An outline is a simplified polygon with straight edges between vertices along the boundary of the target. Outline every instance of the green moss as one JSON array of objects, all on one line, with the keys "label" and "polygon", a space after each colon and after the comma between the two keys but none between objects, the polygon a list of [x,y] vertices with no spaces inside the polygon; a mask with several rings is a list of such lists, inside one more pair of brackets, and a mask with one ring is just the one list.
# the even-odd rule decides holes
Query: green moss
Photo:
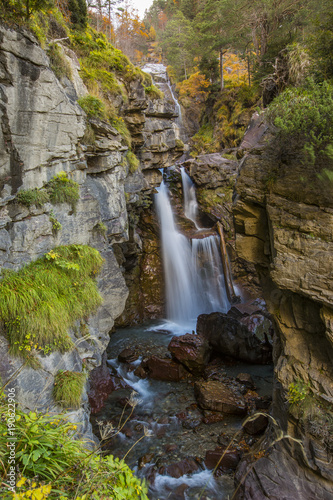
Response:
[{"label": "green moss", "polygon": [[115,117],[109,119],[109,120],[111,124],[120,134],[123,138],[127,146],[131,147],[131,139],[132,141],[131,135],[129,131],[125,122],[122,117],[119,117],[115,116]]},{"label": "green moss", "polygon": [[50,201],[49,193],[44,189],[39,189],[35,188],[31,189],[19,191],[16,197],[17,202],[22,204],[26,206],[36,205],[36,207],[40,207],[44,204]]},{"label": "green moss", "polygon": [[73,345],[68,333],[69,328],[79,319],[88,316],[96,311],[102,300],[97,288],[95,277],[100,271],[104,261],[97,250],[88,246],[81,245],[59,246],[47,254],[16,272],[7,273],[0,283],[0,321],[3,326],[3,330],[9,342],[11,354],[25,357],[33,352],[40,351],[45,353],[57,349],[62,352],[67,350]]},{"label": "green moss", "polygon": [[152,83],[152,85],[145,87],[145,93],[152,99],[163,99],[164,97],[164,93],[154,85]]},{"label": "green moss", "polygon": [[129,167],[129,172],[132,174],[137,170],[140,164],[140,161],[132,151],[128,151],[126,155],[126,159]]},{"label": "green moss", "polygon": [[74,372],[66,370],[59,370],[54,379],[53,397],[55,402],[59,404],[65,408],[79,408],[81,403],[81,399],[86,380],[86,374],[81,372]]},{"label": "green moss", "polygon": [[179,139],[176,139],[175,144],[176,142],[176,148],[183,150],[184,150],[185,146],[183,141]]},{"label": "green moss", "polygon": [[197,198],[199,203],[204,211],[209,211],[217,205],[222,205],[225,203],[231,203],[233,194],[233,185],[230,184],[229,186],[216,188],[217,189],[212,189],[198,188],[197,193]]},{"label": "green moss", "polygon": [[49,218],[51,223],[52,223],[52,231],[55,236],[62,228],[62,226],[61,224],[55,217],[52,210],[51,210]]},{"label": "green moss", "polygon": [[72,72],[71,67],[69,63],[66,59],[62,49],[58,44],[54,43],[49,45],[47,52],[50,60],[51,67],[58,79],[60,79],[63,77],[67,77],[70,81],[72,78]]},{"label": "green moss", "polygon": [[104,223],[100,221],[94,226],[94,230],[103,235],[104,236],[106,236],[107,231],[107,227]]}]

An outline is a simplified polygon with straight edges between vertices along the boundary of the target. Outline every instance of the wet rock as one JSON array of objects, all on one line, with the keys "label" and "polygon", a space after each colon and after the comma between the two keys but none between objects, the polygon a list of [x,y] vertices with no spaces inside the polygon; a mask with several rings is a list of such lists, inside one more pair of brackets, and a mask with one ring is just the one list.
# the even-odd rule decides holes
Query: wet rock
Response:
[{"label": "wet rock", "polygon": [[142,365],[139,365],[134,371],[134,375],[142,379],[144,379],[148,376],[146,371]]},{"label": "wet rock", "polygon": [[110,375],[110,371],[106,365],[104,359],[104,363],[100,366],[91,371],[90,378],[90,386],[89,390],[88,395],[89,402],[92,414],[97,414],[103,407],[106,400],[110,394],[114,391],[118,389],[127,387],[127,385],[121,378]]},{"label": "wet rock", "polygon": [[257,399],[255,403],[256,405],[256,409],[266,410],[269,409],[272,403],[272,397],[267,395]]},{"label": "wet rock", "polygon": [[146,454],[139,459],[138,464],[139,469],[141,469],[144,467],[153,460],[154,456],[154,453],[150,453]]},{"label": "wet rock", "polygon": [[205,466],[209,469],[215,469],[216,467],[225,471],[228,470],[235,470],[241,458],[241,454],[236,450],[227,450],[223,447],[216,447],[216,450],[209,450],[206,452],[205,461],[204,460]]},{"label": "wet rock", "polygon": [[185,365],[188,370],[194,373],[201,373],[208,361],[210,356],[211,348],[206,340],[197,335],[187,333],[183,336],[173,337],[167,349],[171,352],[173,358]]},{"label": "wet rock", "polygon": [[168,359],[159,358],[155,356],[153,356],[146,361],[144,366],[148,371],[150,378],[158,380],[167,381],[172,381],[176,382],[182,379],[186,375],[186,371],[184,367],[180,364]]},{"label": "wet rock", "polygon": [[268,417],[262,414],[257,414],[259,415],[255,415],[250,419],[252,420],[248,420],[243,424],[243,428],[248,434],[253,435],[259,434],[264,432],[268,424]]},{"label": "wet rock", "polygon": [[246,316],[240,319],[235,318],[229,314],[217,313],[203,314],[198,317],[197,324],[197,333],[207,339],[216,351],[225,356],[229,356],[252,363],[265,364],[272,362],[272,345],[268,341],[271,325],[270,321],[262,315],[258,315]]},{"label": "wet rock", "polygon": [[174,444],[169,444],[165,446],[165,451],[168,453],[170,453],[178,449],[178,445]]},{"label": "wet rock", "polygon": [[242,395],[228,387],[224,383],[216,381],[209,381],[207,382],[200,382],[196,383],[194,388],[195,396],[201,408],[214,411],[217,411],[230,414],[241,415],[245,414],[247,409],[245,401]]},{"label": "wet rock", "polygon": [[221,412],[217,412],[206,410],[204,412],[204,416],[203,420],[202,420],[204,424],[211,424],[222,421],[224,420],[224,416]]},{"label": "wet rock", "polygon": [[186,484],[184,483],[180,485],[176,488],[176,489],[172,491],[172,495],[168,498],[172,498],[174,500],[186,500],[187,496],[185,496],[186,490],[190,487]]},{"label": "wet rock", "polygon": [[125,348],[118,356],[118,361],[124,363],[130,364],[137,360],[138,358],[138,356],[133,349],[129,348]]},{"label": "wet rock", "polygon": [[222,382],[223,381],[227,379],[227,376],[225,370],[225,365],[221,359],[216,358],[206,366],[203,375],[206,380],[217,380]]},{"label": "wet rock", "polygon": [[244,373],[239,373],[236,378],[236,380],[249,389],[256,389],[256,387],[252,378],[250,374]]},{"label": "wet rock", "polygon": [[165,466],[160,467],[158,472],[162,475],[168,475],[175,478],[179,478],[186,474],[191,474],[199,469],[198,463],[192,458],[187,458],[182,461]]}]

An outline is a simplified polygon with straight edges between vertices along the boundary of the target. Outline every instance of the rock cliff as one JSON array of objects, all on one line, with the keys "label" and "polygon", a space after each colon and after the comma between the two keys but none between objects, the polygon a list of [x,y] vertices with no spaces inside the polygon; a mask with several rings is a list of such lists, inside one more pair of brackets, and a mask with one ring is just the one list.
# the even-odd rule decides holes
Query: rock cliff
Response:
[{"label": "rock cliff", "polygon": [[274,131],[268,128],[262,117],[257,116],[242,146],[246,153],[241,162],[236,187],[234,210],[236,237],[236,250],[239,256],[255,266],[262,282],[265,299],[276,326],[276,336],[274,344],[275,386],[273,401],[272,423],[255,457],[243,461],[237,474],[239,484],[238,499],[275,499],[310,500],[331,498],[333,491],[332,445],[333,399],[332,371],[333,349],[332,337],[333,303],[332,259],[333,247],[333,210],[331,185],[301,163],[292,148],[281,149]]},{"label": "rock cliff", "polygon": [[[75,349],[63,355],[55,351],[47,356],[38,356],[42,367],[39,371],[21,365],[23,361],[8,355],[8,344],[3,331],[0,337],[0,374],[4,382],[13,377],[11,384],[17,387],[17,401],[27,407],[59,411],[52,398],[54,376],[59,369],[81,371],[84,365],[89,371],[99,365],[109,340],[109,333],[116,319],[124,310],[128,292],[124,277],[124,269],[116,258],[114,245],[129,241],[138,250],[142,244],[135,228],[135,212],[145,206],[147,193],[151,193],[159,178],[158,168],[182,154],[182,146],[177,142],[177,127],[173,124],[178,114],[172,97],[151,100],[140,82],[131,81],[127,102],[120,106],[132,133],[133,147],[141,161],[135,171],[130,171],[127,160],[128,146],[114,127],[96,118],[89,118],[89,127],[94,131],[94,141],[87,144],[85,136],[88,121],[84,112],[77,103],[77,99],[87,92],[78,74],[79,65],[74,53],[66,50],[73,72],[73,81],[58,80],[51,68],[49,58],[31,34],[24,30],[16,30],[0,26],[0,266],[4,269],[16,270],[59,245],[86,244],[98,249],[106,261],[98,280],[98,287],[104,301],[95,316],[85,319],[88,338],[77,340],[71,331]],[[75,208],[67,203],[23,203],[17,194],[42,188],[60,173],[65,171],[67,178],[78,184],[80,196]],[[82,408],[71,413],[71,418],[82,424],[81,433],[92,440],[86,389]]]}]

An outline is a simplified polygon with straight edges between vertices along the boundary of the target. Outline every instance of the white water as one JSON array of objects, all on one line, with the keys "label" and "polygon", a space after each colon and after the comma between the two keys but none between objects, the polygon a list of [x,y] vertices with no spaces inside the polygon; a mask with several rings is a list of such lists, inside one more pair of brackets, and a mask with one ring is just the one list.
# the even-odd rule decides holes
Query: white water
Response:
[{"label": "white water", "polygon": [[200,229],[198,222],[198,214],[199,210],[196,196],[195,187],[194,183],[186,172],[184,167],[181,167],[181,173],[183,190],[184,204],[184,213],[185,217],[192,221],[195,225],[198,230]]},{"label": "white water", "polygon": [[160,224],[161,232],[162,254],[165,274],[167,319],[175,323],[183,325],[193,325],[199,314],[217,311],[226,312],[229,307],[225,291],[223,271],[217,236],[211,236],[201,239],[194,239],[190,240],[179,232],[175,223],[167,187],[163,180],[155,198]]}]

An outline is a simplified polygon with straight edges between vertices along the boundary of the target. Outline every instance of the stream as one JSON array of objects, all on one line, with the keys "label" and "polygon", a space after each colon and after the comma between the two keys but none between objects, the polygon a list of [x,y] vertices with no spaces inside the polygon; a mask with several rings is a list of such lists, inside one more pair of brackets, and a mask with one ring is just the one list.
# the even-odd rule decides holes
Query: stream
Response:
[{"label": "stream", "polygon": [[[232,471],[227,471],[217,477],[203,465],[207,450],[214,450],[219,443],[228,442],[241,427],[242,419],[237,416],[224,416],[222,421],[214,423],[203,423],[203,413],[198,407],[194,394],[193,384],[197,378],[189,374],[183,381],[171,382],[140,378],[133,373],[143,359],[153,355],[164,358],[170,356],[167,347],[172,337],[187,332],[169,322],[155,322],[150,324],[119,330],[112,334],[108,350],[108,365],[114,379],[126,387],[121,387],[110,395],[101,411],[91,419],[97,435],[97,421],[111,422],[118,428],[121,417],[123,424],[131,410],[131,406],[123,407],[134,390],[138,401],[130,418],[122,428],[120,433],[109,442],[108,451],[121,459],[131,449],[126,458],[127,463],[139,477],[147,479],[150,483],[149,498],[153,500],[176,499],[197,499],[226,500],[231,498],[234,487],[234,479]],[[234,377],[242,371],[251,374],[260,397],[271,394],[273,373],[271,365],[250,365],[227,360],[223,367],[228,376]],[[130,349],[136,359],[129,363],[118,362],[118,355],[125,349]],[[144,434],[144,426],[153,434],[137,442]],[[169,469],[170,464],[176,464]]]}]

